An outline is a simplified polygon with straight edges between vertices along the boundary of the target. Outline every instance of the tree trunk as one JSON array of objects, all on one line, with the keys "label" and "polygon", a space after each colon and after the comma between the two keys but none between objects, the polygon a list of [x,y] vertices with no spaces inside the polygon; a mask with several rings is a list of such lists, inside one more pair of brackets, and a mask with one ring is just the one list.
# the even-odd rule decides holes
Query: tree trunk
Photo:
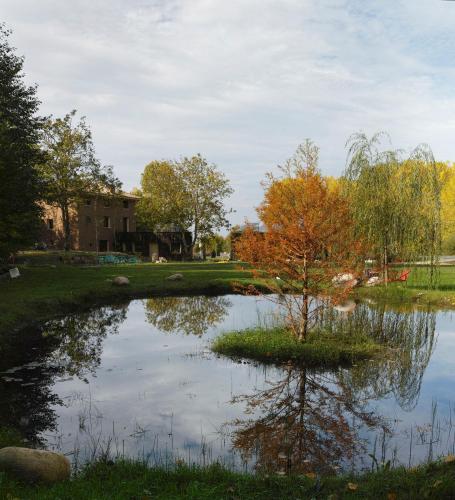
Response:
[{"label": "tree trunk", "polygon": [[384,252],[383,257],[384,263],[383,261],[384,269],[384,280],[385,286],[388,286],[388,278],[389,280],[388,271],[388,256],[387,245],[384,245]]},{"label": "tree trunk", "polygon": [[182,240],[184,251],[185,256],[182,256],[182,260],[186,260],[188,256],[190,253],[191,251],[191,256],[192,258],[193,249],[193,245],[190,245],[190,247],[188,247],[185,236],[185,230],[181,231]]},{"label": "tree trunk", "polygon": [[303,304],[301,318],[301,322],[299,335],[299,339],[301,342],[305,342],[306,340],[308,329],[308,320],[309,306],[309,302],[308,295],[304,292],[303,299]]},{"label": "tree trunk", "polygon": [[71,227],[69,217],[69,208],[67,204],[62,204],[61,208],[62,214],[63,229],[64,239],[64,250],[67,251],[71,250]]},{"label": "tree trunk", "polygon": [[206,258],[207,251],[206,249],[206,245],[204,241],[202,244],[202,251],[203,259],[205,262]]},{"label": "tree trunk", "polygon": [[301,313],[301,321],[299,335],[299,341],[303,342],[306,340],[308,328],[309,303],[308,290],[308,279],[307,260],[304,256],[303,269],[303,303]]},{"label": "tree trunk", "polygon": [[306,392],[307,372],[306,368],[302,368],[300,372],[300,379],[299,402],[299,407],[300,411],[299,420],[299,463],[303,464],[305,459],[306,445],[305,419],[306,401]]}]

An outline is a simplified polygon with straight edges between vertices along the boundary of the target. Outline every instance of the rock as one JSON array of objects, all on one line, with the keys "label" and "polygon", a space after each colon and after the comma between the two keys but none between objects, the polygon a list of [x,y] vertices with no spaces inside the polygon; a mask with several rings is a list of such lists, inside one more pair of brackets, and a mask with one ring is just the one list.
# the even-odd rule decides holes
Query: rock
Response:
[{"label": "rock", "polygon": [[344,284],[353,280],[354,279],[354,275],[351,273],[340,273],[333,278],[332,281],[334,284],[339,285]]},{"label": "rock", "polygon": [[171,281],[179,281],[183,279],[183,275],[179,273],[175,274],[174,274],[167,277],[166,280]]},{"label": "rock", "polygon": [[16,267],[9,270],[9,274],[11,279],[15,279],[19,277],[20,277],[20,273],[18,268]]},{"label": "rock", "polygon": [[64,455],[50,451],[16,447],[7,447],[0,449],[0,471],[8,473],[13,475],[19,479],[31,483],[39,482],[52,483],[69,479],[71,471],[71,466],[69,461]]},{"label": "rock", "polygon": [[130,284],[129,279],[126,277],[122,276],[118,276],[113,279],[113,285],[120,286],[125,286]]},{"label": "rock", "polygon": [[367,281],[366,286],[374,286],[380,283],[380,278],[377,276],[372,276],[374,277],[370,277]]}]

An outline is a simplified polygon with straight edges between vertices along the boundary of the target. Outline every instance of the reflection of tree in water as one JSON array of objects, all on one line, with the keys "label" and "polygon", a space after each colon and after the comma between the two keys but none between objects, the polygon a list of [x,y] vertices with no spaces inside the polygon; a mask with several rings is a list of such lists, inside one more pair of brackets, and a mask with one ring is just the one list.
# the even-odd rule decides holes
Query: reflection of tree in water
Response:
[{"label": "reflection of tree in water", "polygon": [[109,335],[118,333],[119,325],[125,320],[127,307],[123,306],[116,307],[104,307],[86,313],[70,315],[60,319],[51,321],[45,324],[41,335],[51,337],[57,346],[51,357],[53,363],[64,368],[67,374],[81,376],[87,372],[94,373],[100,363],[104,339]]},{"label": "reflection of tree in water", "polygon": [[236,421],[233,444],[236,449],[240,450],[244,459],[254,458],[258,469],[264,471],[280,471],[288,473],[332,473],[358,454],[364,446],[359,437],[358,430],[361,425],[385,427],[380,419],[370,412],[366,411],[364,402],[355,399],[350,391],[344,392],[337,387],[335,375],[315,373],[303,368],[288,366],[284,371],[285,377],[253,395],[236,397],[233,401],[246,401],[247,411],[251,413],[260,411],[261,415],[257,420]]},{"label": "reflection of tree in water", "polygon": [[345,328],[349,331],[361,331],[392,347],[389,356],[367,363],[362,363],[350,370],[341,372],[339,382],[354,387],[357,391],[362,390],[366,398],[378,398],[393,394],[401,408],[408,411],[412,410],[417,404],[424,373],[434,350],[436,338],[435,334],[436,314],[429,310],[414,310],[405,313],[389,309],[383,305],[373,309],[361,304],[347,320],[339,328]]},{"label": "reflection of tree in water", "polygon": [[46,361],[49,350],[49,342],[34,330],[24,330],[2,341],[2,354],[0,368],[0,426],[18,430],[22,436],[31,442],[41,444],[36,436],[46,430],[55,430],[55,422],[56,416],[53,406],[63,403],[52,391],[51,386],[55,377],[60,372],[53,367],[48,367]]},{"label": "reflection of tree in water", "polygon": [[219,323],[227,316],[227,309],[231,306],[231,302],[227,298],[218,296],[194,296],[192,297],[171,297],[151,298],[146,301],[146,317],[148,322],[160,330],[167,333],[174,332],[180,332],[200,336],[204,334],[210,327]]},{"label": "reflection of tree in water", "polygon": [[57,378],[68,374],[82,376],[88,371],[92,372],[99,366],[103,340],[110,333],[117,333],[119,324],[125,319],[125,308],[102,308],[86,313],[68,316],[62,319],[49,321],[41,328],[22,331],[2,342],[0,368],[0,426],[16,429],[30,441],[40,445],[39,434],[56,430],[56,411],[53,407],[64,404],[53,391],[52,386]]},{"label": "reflection of tree in water", "polygon": [[337,312],[326,311],[320,315],[319,323],[327,332],[345,335],[351,332],[362,332],[389,344],[391,348],[387,357],[358,364],[350,369],[343,369],[323,374],[311,372],[304,368],[288,366],[285,370],[285,377],[268,388],[250,396],[234,398],[247,403],[247,411],[255,414],[260,411],[260,416],[257,420],[237,421],[234,439],[234,447],[240,450],[245,458],[255,457],[259,469],[292,472],[311,472],[328,473],[359,456],[365,448],[358,436],[360,427],[378,428],[387,435],[389,430],[382,419],[366,410],[368,402],[392,394],[403,409],[409,411],[417,405],[422,379],[435,345],[435,313],[420,310],[404,313],[381,307],[372,309],[360,304],[352,315],[341,318]]}]

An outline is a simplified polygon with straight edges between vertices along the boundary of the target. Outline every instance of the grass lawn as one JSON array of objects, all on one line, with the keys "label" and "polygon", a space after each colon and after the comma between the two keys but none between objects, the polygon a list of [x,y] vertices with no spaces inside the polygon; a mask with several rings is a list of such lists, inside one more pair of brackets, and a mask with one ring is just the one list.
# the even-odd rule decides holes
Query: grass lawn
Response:
[{"label": "grass lawn", "polygon": [[263,362],[276,363],[286,363],[290,361],[294,362],[303,363],[307,366],[348,366],[360,360],[368,359],[385,353],[387,348],[376,343],[365,335],[356,334],[350,335],[329,335],[324,333],[312,332],[308,335],[308,339],[304,343],[300,342],[289,332],[280,328],[269,329],[255,328],[242,331],[226,333],[216,338],[211,346],[214,352],[232,357],[248,358]]},{"label": "grass lawn", "polygon": [[363,287],[355,289],[355,296],[359,298],[369,297],[373,299],[382,300],[392,303],[416,303],[433,305],[438,307],[449,308],[455,307],[455,266],[440,266],[438,269],[439,276],[437,289],[432,290],[428,290],[426,284],[426,270],[423,266],[412,269],[407,282],[403,283],[391,283],[386,287],[382,285],[374,287]]},{"label": "grass lawn", "polygon": [[[11,329],[22,326],[32,320],[37,321],[78,308],[142,297],[162,295],[221,294],[233,292],[233,282],[247,284],[252,281],[250,273],[240,270],[236,263],[177,263],[155,264],[150,263],[94,266],[49,265],[47,261],[49,257],[46,252],[37,253],[26,256],[34,265],[20,265],[21,278],[14,280],[0,280],[0,335]],[[437,290],[425,290],[424,272],[413,270],[406,284],[393,283],[386,287],[357,288],[355,294],[358,298],[368,297],[393,303],[413,303],[430,304],[442,307],[455,307],[455,266],[440,266],[440,284]],[[113,287],[111,280],[120,274],[130,278],[130,285],[125,287]],[[174,273],[184,274],[184,280],[172,282],[164,279]]]},{"label": "grass lawn", "polygon": [[188,499],[199,500],[290,499],[294,500],[319,499],[386,499],[390,500],[411,499],[453,499],[455,494],[455,467],[453,462],[440,462],[409,470],[403,469],[387,470],[366,474],[360,477],[346,476],[317,478],[312,474],[296,476],[264,476],[234,473],[217,466],[202,468],[179,467],[172,471],[147,467],[143,465],[125,462],[108,465],[103,463],[93,465],[71,480],[52,486],[26,486],[15,482],[0,474],[0,497],[5,499],[64,500],[82,499],[87,500],[123,500]]},{"label": "grass lawn", "polygon": [[[20,266],[21,277],[14,280],[5,280],[0,282],[0,334],[34,320],[38,321],[78,307],[82,308],[104,303],[126,300],[130,298],[163,295],[220,294],[232,292],[232,282],[248,281],[249,273],[239,270],[237,264],[199,263],[186,263],[105,265],[97,267],[87,267],[63,265],[55,266]],[[130,286],[114,287],[111,280],[117,276],[127,276],[130,281]],[[180,281],[166,281],[165,277],[179,272],[185,277]]]}]

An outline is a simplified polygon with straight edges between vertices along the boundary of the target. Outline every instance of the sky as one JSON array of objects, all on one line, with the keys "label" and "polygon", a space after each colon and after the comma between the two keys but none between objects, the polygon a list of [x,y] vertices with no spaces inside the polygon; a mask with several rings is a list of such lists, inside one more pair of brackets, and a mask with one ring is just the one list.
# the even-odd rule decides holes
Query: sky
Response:
[{"label": "sky", "polygon": [[411,150],[420,143],[429,143],[438,160],[455,160],[455,1],[432,0],[261,0],[0,0],[0,18],[13,32],[11,43],[24,58],[27,83],[37,83],[42,115],[62,116],[74,108],[85,117],[92,130],[97,154],[102,163],[113,165],[126,190],[139,185],[144,166],[153,159],[174,159],[200,153],[226,173],[235,191],[227,205],[234,210],[231,223],[257,219],[254,209],[262,199],[261,179],[292,155],[299,143],[310,137],[320,148],[320,166],[324,175],[341,175],[346,162],[346,138],[360,130],[370,135],[380,130],[390,133],[393,147]]}]

